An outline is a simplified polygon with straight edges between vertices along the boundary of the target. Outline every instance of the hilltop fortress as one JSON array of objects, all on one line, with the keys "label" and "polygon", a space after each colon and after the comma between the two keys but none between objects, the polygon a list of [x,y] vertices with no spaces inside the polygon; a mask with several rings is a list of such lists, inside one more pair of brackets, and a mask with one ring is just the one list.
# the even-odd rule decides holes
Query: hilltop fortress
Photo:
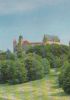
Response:
[{"label": "hilltop fortress", "polygon": [[[60,45],[60,39],[56,36],[48,35],[44,35],[42,42],[31,42],[27,40],[24,40],[22,36],[19,36],[21,42],[21,46],[25,49],[29,46],[44,45],[51,44],[56,44]],[[18,42],[15,38],[13,41],[13,47],[14,53],[17,49],[17,46]]]}]

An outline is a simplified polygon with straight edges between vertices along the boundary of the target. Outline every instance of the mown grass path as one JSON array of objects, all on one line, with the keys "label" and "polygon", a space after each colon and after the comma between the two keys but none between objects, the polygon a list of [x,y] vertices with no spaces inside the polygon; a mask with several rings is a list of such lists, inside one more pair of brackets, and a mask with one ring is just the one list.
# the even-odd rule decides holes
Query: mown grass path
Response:
[{"label": "mown grass path", "polygon": [[8,84],[4,85],[0,85],[0,100],[70,100],[70,96],[66,95],[60,87],[59,89],[57,82],[58,84],[57,79],[57,75],[56,77],[57,73],[53,70],[51,70],[50,75],[45,77],[44,79],[43,77],[43,79],[30,82],[24,84],[14,85],[6,85]]}]

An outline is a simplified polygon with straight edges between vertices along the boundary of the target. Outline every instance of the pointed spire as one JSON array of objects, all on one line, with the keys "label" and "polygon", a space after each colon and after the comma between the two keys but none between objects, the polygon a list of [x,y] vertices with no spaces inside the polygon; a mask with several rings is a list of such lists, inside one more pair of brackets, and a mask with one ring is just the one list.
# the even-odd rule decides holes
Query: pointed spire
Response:
[{"label": "pointed spire", "polygon": [[46,37],[44,33],[43,43],[44,42],[46,42]]}]

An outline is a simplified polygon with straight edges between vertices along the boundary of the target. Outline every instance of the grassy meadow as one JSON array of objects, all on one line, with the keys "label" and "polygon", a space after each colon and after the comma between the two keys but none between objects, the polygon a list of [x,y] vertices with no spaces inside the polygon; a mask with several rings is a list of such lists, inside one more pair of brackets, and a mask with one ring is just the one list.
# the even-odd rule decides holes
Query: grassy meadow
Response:
[{"label": "grassy meadow", "polygon": [[3,84],[1,85],[0,83],[0,100],[70,100],[70,96],[66,95],[62,89],[58,87],[57,80],[56,74],[57,75],[54,70],[51,70],[50,75],[45,77],[46,78],[44,78],[40,80],[33,81],[26,83],[17,85],[13,85]]}]

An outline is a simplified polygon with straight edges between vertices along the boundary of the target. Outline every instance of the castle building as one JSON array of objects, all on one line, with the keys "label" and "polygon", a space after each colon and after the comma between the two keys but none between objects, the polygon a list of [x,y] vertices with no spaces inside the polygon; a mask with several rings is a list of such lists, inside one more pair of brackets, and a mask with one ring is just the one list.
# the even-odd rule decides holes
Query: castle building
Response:
[{"label": "castle building", "polygon": [[44,34],[43,41],[41,42],[31,42],[27,40],[24,40],[22,36],[19,36],[19,39],[17,42],[15,38],[13,41],[13,48],[14,52],[17,51],[17,47],[18,41],[20,41],[22,47],[26,50],[27,50],[28,46],[36,46],[37,44],[37,46],[51,44],[56,44],[60,45],[60,40],[57,36],[45,35]]},{"label": "castle building", "polygon": [[56,44],[60,45],[60,40],[57,36],[49,35],[44,35],[43,41],[45,45],[50,44]]}]

